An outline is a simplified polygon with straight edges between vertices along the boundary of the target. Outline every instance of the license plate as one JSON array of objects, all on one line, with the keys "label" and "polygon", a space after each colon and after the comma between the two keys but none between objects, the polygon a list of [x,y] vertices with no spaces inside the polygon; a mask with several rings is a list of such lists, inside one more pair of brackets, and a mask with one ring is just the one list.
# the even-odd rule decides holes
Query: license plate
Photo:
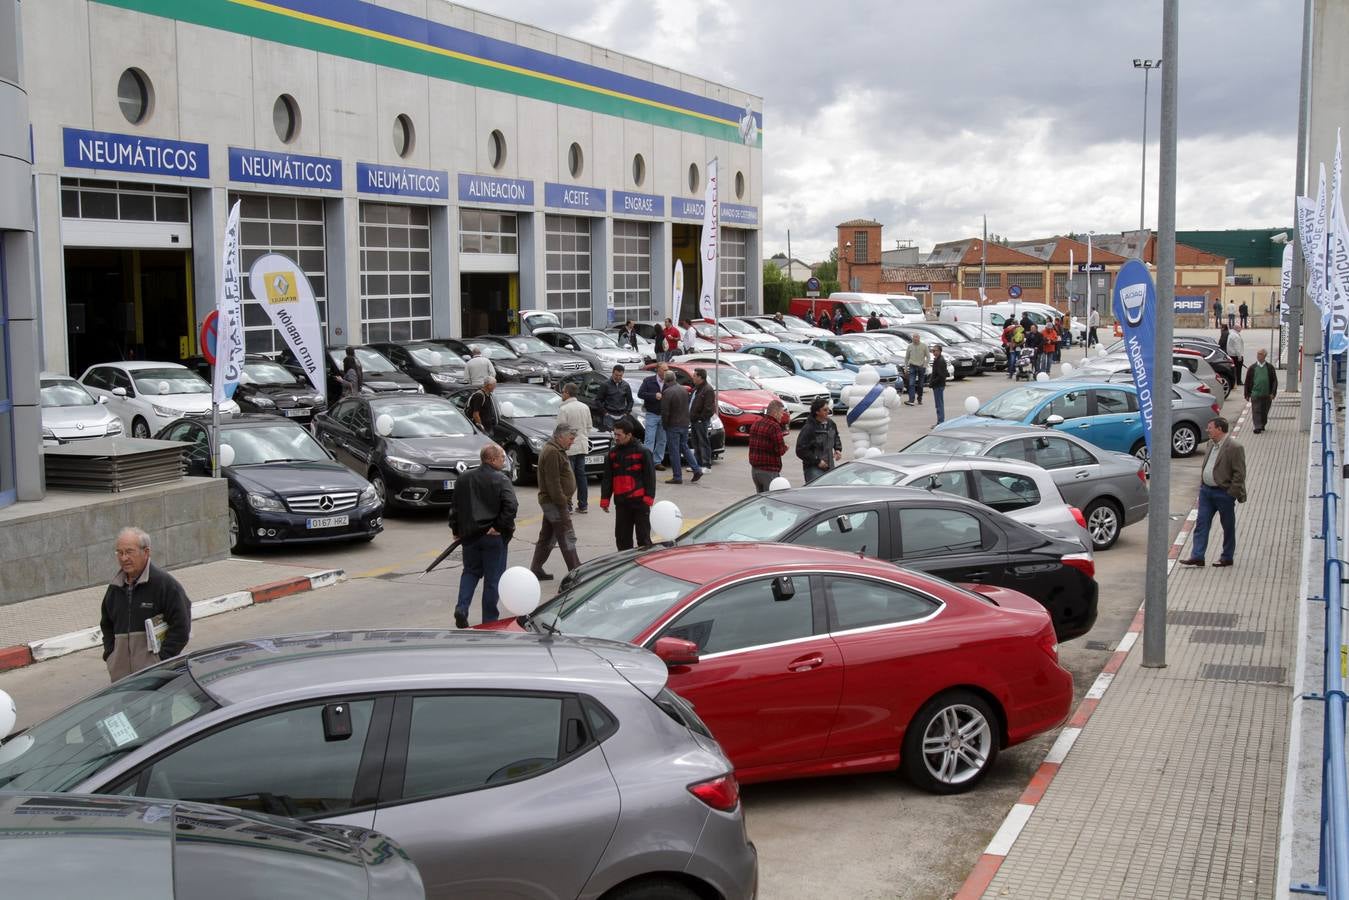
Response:
[{"label": "license plate", "polygon": [[307,416],[310,412],[306,409],[284,409],[282,412],[283,416],[291,418],[298,418]]},{"label": "license plate", "polygon": [[541,384],[545,381],[543,377],[531,377],[527,379],[527,383],[536,384]]},{"label": "license plate", "polygon": [[603,464],[605,458],[605,454],[586,455],[585,462],[586,465],[598,465]]},{"label": "license plate", "polygon": [[442,485],[442,490],[453,490],[455,483],[454,479],[446,479],[448,480],[443,480]]},{"label": "license plate", "polygon": [[325,517],[307,519],[306,527],[309,529],[320,529],[347,526],[349,523],[349,515],[338,515]]}]

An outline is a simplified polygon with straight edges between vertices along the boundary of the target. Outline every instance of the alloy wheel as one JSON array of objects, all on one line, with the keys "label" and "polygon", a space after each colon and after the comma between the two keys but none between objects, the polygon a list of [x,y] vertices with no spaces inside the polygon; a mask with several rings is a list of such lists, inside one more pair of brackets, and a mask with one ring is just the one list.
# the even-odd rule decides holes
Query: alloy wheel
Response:
[{"label": "alloy wheel", "polygon": [[977,777],[988,763],[993,750],[993,730],[981,711],[965,704],[952,704],[941,709],[932,719],[923,734],[922,745],[923,760],[928,773],[936,780],[946,785],[960,785]]}]

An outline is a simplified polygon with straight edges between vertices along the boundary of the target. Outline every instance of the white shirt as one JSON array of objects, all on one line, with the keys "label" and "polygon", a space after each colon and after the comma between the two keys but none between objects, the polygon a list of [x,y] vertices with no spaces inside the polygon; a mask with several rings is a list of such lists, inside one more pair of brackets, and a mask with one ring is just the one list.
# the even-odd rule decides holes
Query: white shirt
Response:
[{"label": "white shirt", "polygon": [[696,347],[697,335],[696,329],[691,326],[684,331],[682,338],[683,346],[692,349]]},{"label": "white shirt", "polygon": [[1244,347],[1242,339],[1239,332],[1233,331],[1229,331],[1227,343],[1227,352],[1229,356],[1240,357],[1244,356]]},{"label": "white shirt", "polygon": [[1099,313],[1096,309],[1092,309],[1089,313],[1088,322],[1089,327],[1099,327]]},{"label": "white shirt", "polygon": [[588,434],[592,427],[592,417],[590,409],[577,398],[571,398],[564,401],[559,410],[557,419],[559,424],[569,425],[576,429],[577,435],[572,445],[567,452],[568,456],[585,455],[590,449]]},{"label": "white shirt", "polygon": [[490,360],[483,356],[473,356],[466,364],[466,374],[471,385],[476,386],[481,386],[487,378],[492,377],[494,373],[494,367]]}]

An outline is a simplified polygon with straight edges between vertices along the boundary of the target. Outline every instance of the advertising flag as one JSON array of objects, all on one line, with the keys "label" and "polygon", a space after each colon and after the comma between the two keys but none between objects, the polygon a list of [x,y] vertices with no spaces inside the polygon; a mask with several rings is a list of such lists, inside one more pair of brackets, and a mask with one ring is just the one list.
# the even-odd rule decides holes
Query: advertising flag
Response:
[{"label": "advertising flag", "polygon": [[1310,269],[1314,258],[1315,224],[1315,204],[1311,198],[1299,196],[1296,200],[1297,226],[1300,246],[1305,265]]},{"label": "advertising flag", "polygon": [[1154,446],[1170,447],[1169,435],[1158,442],[1153,441],[1153,415],[1156,398],[1153,387],[1153,349],[1155,341],[1156,313],[1156,298],[1154,282],[1145,264],[1137,259],[1130,259],[1122,266],[1116,278],[1113,305],[1114,316],[1123,324],[1124,350],[1131,367],[1139,405],[1145,428],[1145,439],[1150,454]]},{"label": "advertising flag", "polygon": [[241,273],[239,267],[239,230],[240,202],[236,201],[229,214],[223,244],[223,277],[217,303],[218,325],[213,376],[213,403],[221,404],[232,397],[237,387],[244,363],[245,349],[241,300]]},{"label": "advertising flag", "polygon": [[668,316],[675,319],[679,318],[681,313],[684,285],[684,272],[682,260],[677,259],[675,263],[672,288],[672,309]]},{"label": "advertising flag", "polygon": [[1289,303],[1289,294],[1292,284],[1294,257],[1293,245],[1289,243],[1284,246],[1282,258],[1282,266],[1280,280],[1280,321],[1288,321]]},{"label": "advertising flag", "polygon": [[707,182],[704,205],[704,216],[700,246],[702,280],[699,307],[700,315],[709,322],[715,322],[718,317],[719,248],[718,161],[715,157],[707,165]]},{"label": "advertising flag", "polygon": [[326,397],[326,383],[323,335],[313,290],[305,275],[292,260],[281,254],[269,253],[255,261],[249,272],[250,287],[257,302],[264,307],[274,326],[281,334],[317,392]]},{"label": "advertising flag", "polygon": [[1327,303],[1331,310],[1330,333],[1330,348],[1333,354],[1343,353],[1349,346],[1349,224],[1346,224],[1341,194],[1341,179],[1342,157],[1339,135],[1337,130],[1337,144],[1333,161],[1329,195],[1327,199],[1328,209],[1326,263],[1327,270],[1326,285],[1328,294]]},{"label": "advertising flag", "polygon": [[1312,258],[1309,264],[1310,273],[1308,278],[1309,286],[1313,286],[1313,298],[1321,312],[1321,326],[1323,330],[1327,326],[1330,312],[1330,299],[1325,292],[1326,270],[1326,239],[1328,218],[1326,172],[1323,162],[1319,169],[1319,182],[1313,221]]}]

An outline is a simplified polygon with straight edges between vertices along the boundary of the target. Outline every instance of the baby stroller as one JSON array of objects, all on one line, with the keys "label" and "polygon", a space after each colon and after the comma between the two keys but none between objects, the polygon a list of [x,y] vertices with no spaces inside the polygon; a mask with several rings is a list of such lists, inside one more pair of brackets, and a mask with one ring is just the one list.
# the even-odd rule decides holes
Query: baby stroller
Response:
[{"label": "baby stroller", "polygon": [[1023,347],[1016,350],[1015,380],[1034,380],[1034,367],[1035,351],[1031,348]]}]

